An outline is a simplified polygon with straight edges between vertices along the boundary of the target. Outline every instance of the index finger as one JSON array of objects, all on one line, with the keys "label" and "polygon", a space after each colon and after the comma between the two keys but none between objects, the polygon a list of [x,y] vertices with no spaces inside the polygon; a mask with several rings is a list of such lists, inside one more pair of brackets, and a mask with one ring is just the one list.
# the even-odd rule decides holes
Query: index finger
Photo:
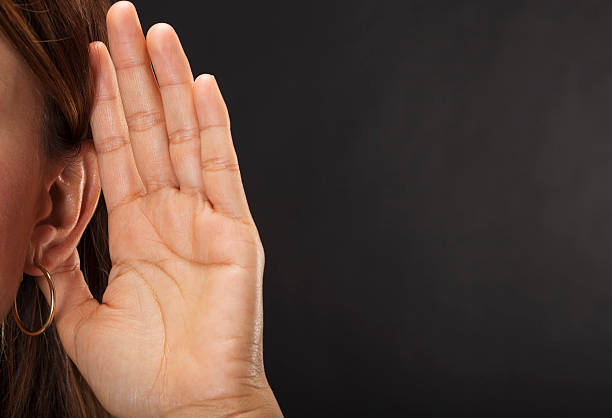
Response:
[{"label": "index finger", "polygon": [[133,200],[136,196],[145,194],[145,189],[137,169],[130,144],[130,139],[122,105],[113,64],[106,46],[101,42],[92,42],[90,46],[90,57],[94,74],[95,92],[91,118],[91,125],[95,149],[97,154],[100,179],[109,215],[118,205]]}]

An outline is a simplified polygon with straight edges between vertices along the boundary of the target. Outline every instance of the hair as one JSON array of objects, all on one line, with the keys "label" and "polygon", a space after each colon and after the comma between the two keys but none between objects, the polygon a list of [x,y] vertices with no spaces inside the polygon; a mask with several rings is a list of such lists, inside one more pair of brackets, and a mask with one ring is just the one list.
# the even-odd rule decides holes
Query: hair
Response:
[{"label": "hair", "polygon": [[[0,28],[41,83],[44,100],[40,153],[49,159],[68,163],[79,154],[82,141],[91,139],[90,117],[94,94],[93,75],[89,62],[89,43],[96,40],[107,42],[105,18],[110,4],[109,0],[0,0]],[[109,417],[76,367],[63,348],[54,322],[40,335],[32,337],[21,332],[11,314],[1,322],[0,382],[3,388],[0,397],[0,409],[3,417]],[[78,245],[82,271],[94,297],[100,302],[107,283],[110,265],[108,246],[107,212],[103,194],[101,194],[96,210]],[[49,305],[33,280],[24,280],[29,276],[25,274],[17,296],[17,305],[26,307],[20,315],[25,324],[42,324],[49,314]]]}]

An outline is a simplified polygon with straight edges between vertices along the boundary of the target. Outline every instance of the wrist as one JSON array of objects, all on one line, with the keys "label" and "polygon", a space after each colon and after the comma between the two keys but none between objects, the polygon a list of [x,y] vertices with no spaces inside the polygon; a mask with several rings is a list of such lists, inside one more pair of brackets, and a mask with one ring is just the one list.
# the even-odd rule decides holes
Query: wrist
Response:
[{"label": "wrist", "polygon": [[263,389],[259,389],[254,393],[241,395],[227,396],[215,399],[208,399],[193,404],[181,406],[173,408],[162,415],[165,418],[205,417],[215,417],[228,416],[244,418],[284,418],[283,413],[270,387]]}]

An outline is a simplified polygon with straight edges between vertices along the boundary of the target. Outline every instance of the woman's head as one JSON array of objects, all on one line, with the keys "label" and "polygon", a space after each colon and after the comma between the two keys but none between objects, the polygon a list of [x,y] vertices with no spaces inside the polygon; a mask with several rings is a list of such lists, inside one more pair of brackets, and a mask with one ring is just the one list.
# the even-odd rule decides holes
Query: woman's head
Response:
[{"label": "woman's head", "polygon": [[[69,257],[69,245],[74,249],[95,207],[87,193],[97,196],[99,190],[91,141],[86,142],[89,129],[89,111],[92,101],[92,75],[89,65],[88,40],[99,37],[100,28],[90,22],[104,20],[104,12],[99,1],[40,1],[19,3],[12,0],[0,0],[0,68],[3,92],[0,101],[3,110],[0,121],[0,165],[4,171],[0,181],[0,233],[5,239],[0,241],[0,314],[6,315],[22,273],[39,275],[32,267],[33,257],[49,270],[60,267],[52,263],[66,261]],[[92,20],[91,14],[97,12],[97,19]]]},{"label": "woman's head", "polygon": [[95,400],[63,351],[54,326],[38,337],[30,337],[20,333],[9,313],[18,290],[18,307],[23,320],[33,328],[39,328],[49,309],[33,280],[20,280],[25,276],[42,274],[32,265],[35,260],[50,271],[72,268],[79,259],[75,249],[78,243],[81,265],[95,297],[100,298],[105,285],[104,277],[107,272],[108,255],[105,251],[105,209],[103,196],[97,208],[100,190],[95,153],[90,136],[89,119],[93,97],[93,76],[89,64],[89,42],[96,40],[106,41],[105,15],[110,5],[108,0],[0,0],[0,310],[3,340],[2,377],[6,389],[2,410],[9,416],[43,416],[65,410],[65,416],[77,416],[86,410],[93,411]]}]

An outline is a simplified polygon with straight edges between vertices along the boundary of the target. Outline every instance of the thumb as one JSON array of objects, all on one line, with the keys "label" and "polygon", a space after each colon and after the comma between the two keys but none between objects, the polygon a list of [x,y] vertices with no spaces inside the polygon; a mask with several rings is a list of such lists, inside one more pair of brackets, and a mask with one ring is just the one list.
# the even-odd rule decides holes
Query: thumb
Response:
[{"label": "thumb", "polygon": [[[68,355],[76,364],[74,341],[74,337],[82,320],[91,315],[99,304],[97,300],[93,297],[80,268],[80,259],[76,247],[71,256],[61,265],[49,272],[54,286],[55,300],[54,319],[60,339]],[[47,301],[51,307],[51,293],[49,284],[42,271],[36,280]]]}]

